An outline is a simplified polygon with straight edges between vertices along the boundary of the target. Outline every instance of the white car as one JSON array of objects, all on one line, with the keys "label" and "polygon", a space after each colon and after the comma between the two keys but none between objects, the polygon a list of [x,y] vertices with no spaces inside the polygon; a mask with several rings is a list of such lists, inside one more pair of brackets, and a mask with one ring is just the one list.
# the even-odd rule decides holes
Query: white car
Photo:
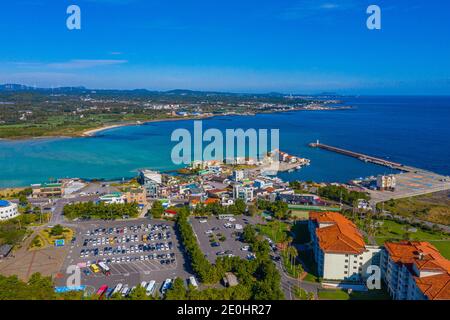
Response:
[{"label": "white car", "polygon": [[198,221],[201,223],[205,223],[208,221],[206,219],[202,219]]},{"label": "white car", "polygon": [[230,222],[234,222],[237,220],[235,218],[231,217],[227,220]]}]

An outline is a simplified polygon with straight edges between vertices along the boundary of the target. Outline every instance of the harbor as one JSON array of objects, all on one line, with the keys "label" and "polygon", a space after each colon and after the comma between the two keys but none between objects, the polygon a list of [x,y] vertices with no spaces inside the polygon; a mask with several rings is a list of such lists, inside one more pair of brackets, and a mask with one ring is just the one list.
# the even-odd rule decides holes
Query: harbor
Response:
[{"label": "harbor", "polygon": [[365,162],[373,163],[379,165],[388,167],[400,171],[400,173],[394,175],[397,180],[395,190],[385,191],[367,189],[371,196],[371,205],[375,205],[378,203],[394,199],[417,196],[424,194],[448,190],[450,189],[450,178],[433,172],[406,165],[376,157],[324,144],[317,141],[314,143],[310,143],[309,146],[313,148],[318,148],[355,158]]}]

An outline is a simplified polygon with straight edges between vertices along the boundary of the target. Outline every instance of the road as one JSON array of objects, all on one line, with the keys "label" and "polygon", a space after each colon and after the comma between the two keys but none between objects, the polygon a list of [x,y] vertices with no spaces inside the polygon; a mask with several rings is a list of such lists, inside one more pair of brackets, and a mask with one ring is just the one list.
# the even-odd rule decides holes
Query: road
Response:
[{"label": "road", "polygon": [[76,196],[72,198],[62,198],[58,199],[53,202],[52,212],[52,216],[50,220],[49,224],[54,225],[59,224],[63,224],[65,220],[63,214],[63,209],[66,204],[79,202],[83,202],[94,201],[98,199],[98,195],[91,195],[87,196]]},{"label": "road", "polygon": [[293,278],[288,274],[284,268],[281,258],[278,254],[275,254],[276,257],[280,257],[279,261],[275,262],[277,268],[280,273],[281,277],[281,287],[285,295],[286,299],[291,300],[297,300],[293,291],[295,287],[299,287],[308,292],[312,292],[316,300],[318,296],[318,289],[322,287],[320,283],[314,283],[301,280]]}]

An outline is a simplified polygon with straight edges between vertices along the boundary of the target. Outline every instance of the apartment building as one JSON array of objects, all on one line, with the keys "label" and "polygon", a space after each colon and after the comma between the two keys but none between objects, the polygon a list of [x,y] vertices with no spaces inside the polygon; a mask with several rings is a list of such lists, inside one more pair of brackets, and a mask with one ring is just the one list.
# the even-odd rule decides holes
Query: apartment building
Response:
[{"label": "apartment building", "polygon": [[403,242],[389,242],[385,243],[385,249],[382,254],[381,261],[382,278],[386,284],[389,294],[396,300],[450,300],[450,261],[444,258],[434,246],[427,242],[401,241]]},{"label": "apartment building", "polygon": [[314,258],[317,264],[319,276],[326,280],[337,280],[355,282],[360,282],[367,278],[367,268],[371,265],[379,265],[380,261],[381,248],[377,246],[366,246],[363,236],[352,222],[339,213],[335,212],[310,212],[308,226],[311,237],[311,240],[314,254]]}]

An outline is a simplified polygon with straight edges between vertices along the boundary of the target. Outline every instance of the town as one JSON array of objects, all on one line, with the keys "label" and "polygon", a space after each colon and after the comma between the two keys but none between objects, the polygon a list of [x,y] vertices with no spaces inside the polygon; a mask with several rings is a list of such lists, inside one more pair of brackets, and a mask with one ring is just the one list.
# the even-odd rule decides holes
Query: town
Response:
[{"label": "town", "polygon": [[[396,182],[402,175],[377,176],[372,182],[358,181],[349,184],[302,182],[286,182],[265,172],[267,163],[247,158],[236,158],[234,162],[208,161],[194,161],[188,166],[175,172],[163,173],[143,168],[132,180],[110,181],[88,181],[76,178],[58,180],[3,192],[0,204],[1,231],[0,262],[0,278],[16,274],[22,282],[34,277],[45,277],[54,288],[49,297],[97,299],[262,299],[266,300],[361,299],[433,300],[450,299],[448,250],[449,230],[442,224],[402,218],[379,207],[383,202],[373,200],[378,193],[391,200],[401,187]],[[279,151],[280,170],[298,170],[310,164],[309,160]],[[379,287],[373,288],[371,284],[374,267],[380,271]]]}]

